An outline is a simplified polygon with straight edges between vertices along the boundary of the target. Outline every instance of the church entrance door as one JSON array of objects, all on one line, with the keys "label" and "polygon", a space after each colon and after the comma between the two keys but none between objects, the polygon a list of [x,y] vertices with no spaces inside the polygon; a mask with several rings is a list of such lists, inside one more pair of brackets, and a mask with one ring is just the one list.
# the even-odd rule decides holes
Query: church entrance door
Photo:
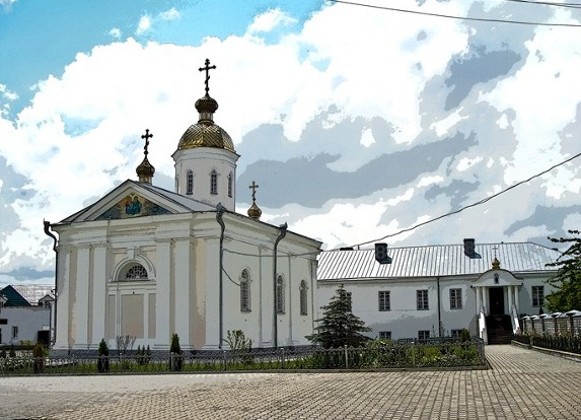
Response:
[{"label": "church entrance door", "polygon": [[491,315],[505,315],[504,300],[504,291],[502,287],[490,287],[489,290],[490,314]]}]

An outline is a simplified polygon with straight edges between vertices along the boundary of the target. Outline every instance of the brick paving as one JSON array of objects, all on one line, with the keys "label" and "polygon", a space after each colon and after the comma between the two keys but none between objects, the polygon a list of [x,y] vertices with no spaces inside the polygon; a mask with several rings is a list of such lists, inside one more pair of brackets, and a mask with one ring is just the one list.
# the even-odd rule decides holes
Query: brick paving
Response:
[{"label": "brick paving", "polygon": [[226,419],[508,419],[581,419],[581,363],[511,346],[487,346],[486,351],[492,370],[323,373],[246,373],[203,375],[111,376],[48,377],[0,378],[0,418],[7,419]]}]

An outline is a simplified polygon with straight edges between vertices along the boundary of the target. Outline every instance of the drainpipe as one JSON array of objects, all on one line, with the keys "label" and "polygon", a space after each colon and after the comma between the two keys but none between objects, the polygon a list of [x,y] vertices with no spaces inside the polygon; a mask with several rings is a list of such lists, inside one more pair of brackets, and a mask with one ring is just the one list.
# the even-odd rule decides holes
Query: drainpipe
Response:
[{"label": "drainpipe", "polygon": [[273,261],[273,343],[275,350],[278,346],[277,321],[277,282],[277,250],[279,242],[286,236],[286,232],[288,225],[285,223],[279,226],[280,232],[276,240],[274,245],[273,256],[274,260]]},{"label": "drainpipe", "polygon": [[440,286],[440,277],[436,277],[437,285],[437,306],[438,326],[438,337],[442,337],[442,333],[441,312],[441,307]]},{"label": "drainpipe", "polygon": [[[50,343],[52,346],[56,342],[57,326],[57,319],[58,285],[58,259],[59,255],[58,250],[58,240],[56,236],[49,230],[51,227],[50,222],[46,220],[43,220],[45,234],[53,239],[53,250],[55,253],[55,284],[54,293],[55,297],[54,306],[54,326],[53,331],[50,338]],[[53,326],[49,323],[49,329]]]},{"label": "drainpipe", "polygon": [[218,348],[222,350],[223,334],[223,245],[225,226],[222,218],[225,208],[219,202],[216,208],[216,219],[219,224],[221,228],[219,247],[219,343]]}]

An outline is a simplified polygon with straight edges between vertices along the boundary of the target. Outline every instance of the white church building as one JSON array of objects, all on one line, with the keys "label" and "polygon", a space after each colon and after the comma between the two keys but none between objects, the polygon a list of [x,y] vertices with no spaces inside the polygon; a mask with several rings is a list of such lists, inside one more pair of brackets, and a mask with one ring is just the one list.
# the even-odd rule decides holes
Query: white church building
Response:
[{"label": "white church building", "polygon": [[321,247],[321,242],[286,230],[286,225],[276,226],[260,221],[261,211],[255,201],[256,184],[251,185],[253,203],[246,216],[236,212],[236,163],[239,158],[230,135],[212,120],[219,104],[209,95],[208,70],[215,68],[206,61],[205,95],[195,103],[200,118],[184,132],[172,157],[175,163],[175,192],[153,185],[154,168],[148,160],[149,129],[142,137],[145,141],[144,160],[137,168],[138,180],[127,180],[94,203],[50,227],[58,236],[56,277],[57,281],[56,339],[54,349],[96,349],[103,337],[114,350],[117,337],[131,336],[136,338],[134,346],[149,345],[153,349],[168,349],[173,332],[179,334],[182,349],[209,349],[226,348],[225,340],[229,330],[242,330],[256,348],[308,344],[305,336],[311,334],[316,313],[316,260]]},{"label": "white church building", "polygon": [[458,336],[462,329],[468,329],[472,336],[479,336],[487,343],[506,343],[519,328],[519,319],[525,315],[537,315],[543,311],[543,299],[554,289],[545,281],[556,274],[557,268],[545,266],[561,255],[558,251],[533,243],[513,243],[479,244],[472,239],[465,239],[462,244],[397,247],[382,250],[384,257],[383,264],[379,262],[374,249],[346,249],[322,252],[319,257],[318,276],[318,294],[321,305],[326,304],[341,284],[351,296],[353,313],[361,318],[372,331],[366,334],[370,337],[396,339],[412,338],[421,339],[443,336]]}]

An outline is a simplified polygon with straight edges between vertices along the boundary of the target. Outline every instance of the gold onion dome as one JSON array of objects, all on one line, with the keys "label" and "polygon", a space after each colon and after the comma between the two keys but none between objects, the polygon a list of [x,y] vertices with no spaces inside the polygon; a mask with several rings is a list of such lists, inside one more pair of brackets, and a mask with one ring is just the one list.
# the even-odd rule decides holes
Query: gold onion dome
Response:
[{"label": "gold onion dome", "polygon": [[253,202],[251,206],[248,210],[247,213],[250,218],[257,220],[259,220],[262,214],[262,210],[257,206],[255,202]]},{"label": "gold onion dome", "polygon": [[181,138],[178,145],[178,150],[191,149],[202,147],[207,147],[225,149],[235,153],[234,145],[232,140],[228,133],[213,121],[213,114],[218,108],[218,104],[216,100],[212,98],[207,94],[196,101],[195,106],[199,113],[199,121],[195,124],[191,125],[184,133]]},{"label": "gold onion dome", "polygon": [[146,182],[151,183],[151,179],[152,179],[155,172],[155,168],[151,165],[147,158],[147,156],[145,156],[143,161],[141,163],[136,169],[137,174],[140,182]]}]

